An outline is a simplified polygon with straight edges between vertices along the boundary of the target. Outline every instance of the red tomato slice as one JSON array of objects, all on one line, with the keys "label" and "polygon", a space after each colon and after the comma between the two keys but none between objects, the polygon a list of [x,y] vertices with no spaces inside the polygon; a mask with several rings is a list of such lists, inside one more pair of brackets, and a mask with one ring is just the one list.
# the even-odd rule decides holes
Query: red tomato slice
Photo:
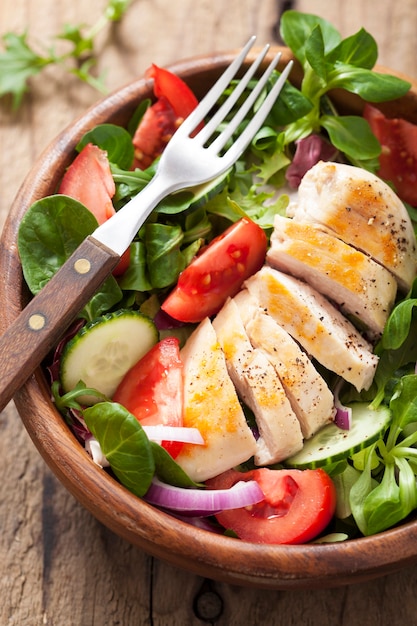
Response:
[{"label": "red tomato slice", "polygon": [[171,137],[181,123],[194,109],[199,102],[191,90],[182,79],[165,69],[152,65],[146,72],[146,78],[154,78],[154,93],[157,100],[145,113],[133,137],[133,143],[135,150],[134,168],[146,169],[162,152]]},{"label": "red tomato slice", "polygon": [[373,132],[380,142],[383,149],[379,158],[380,166],[378,174],[381,178],[392,183],[398,196],[405,202],[417,207],[417,126],[405,120],[397,118],[386,118],[380,110],[366,103],[363,114],[369,123]]},{"label": "red tomato slice", "polygon": [[147,109],[133,137],[134,153],[135,158],[133,167],[143,170],[150,166],[155,159],[162,154],[163,150],[177,128],[176,122],[177,118],[173,109],[169,103],[165,98],[160,98],[157,102]]},{"label": "red tomato slice", "polygon": [[74,160],[67,170],[62,180],[58,193],[67,195],[81,202],[94,214],[99,224],[103,223],[115,213],[112,201],[115,191],[115,184],[111,172],[106,152],[91,143],[86,145]]},{"label": "red tomato slice", "polygon": [[[77,156],[67,170],[61,182],[58,193],[70,196],[80,202],[93,213],[100,225],[115,214],[115,210],[112,201],[116,189],[106,152],[93,144],[88,143]],[[128,248],[113,272],[113,276],[120,276],[125,272],[130,263],[130,251]]]},{"label": "red tomato slice", "polygon": [[197,106],[198,100],[192,91],[183,80],[171,72],[154,64],[146,71],[146,78],[154,78],[154,93],[157,98],[163,97],[168,101],[175,113],[177,118],[185,119]]},{"label": "red tomato slice", "polygon": [[[158,425],[183,426],[183,395],[182,364],[179,353],[179,340],[174,337],[166,337],[157,344],[136,364],[129,370],[118,387],[112,399],[122,405],[137,418],[142,425]],[[179,442],[162,442],[162,446],[175,458],[179,453],[184,443]]]},{"label": "red tomato slice", "polygon": [[199,322],[207,316],[211,316],[218,312],[228,298],[236,294],[245,280],[261,268],[264,262],[267,248],[267,239],[263,229],[247,218],[242,218],[213,240],[191,263],[180,275],[177,285],[164,302],[161,308],[173,318],[185,322]]},{"label": "red tomato slice", "polygon": [[216,519],[224,528],[233,530],[241,540],[257,543],[280,544],[298,544],[310,541],[326,528],[334,515],[336,504],[336,491],[332,480],[323,469],[305,470],[272,470],[265,467],[244,473],[230,470],[206,482],[207,487],[214,489],[229,488],[241,480],[256,480],[265,494],[265,500],[253,506],[222,512],[216,515]]}]

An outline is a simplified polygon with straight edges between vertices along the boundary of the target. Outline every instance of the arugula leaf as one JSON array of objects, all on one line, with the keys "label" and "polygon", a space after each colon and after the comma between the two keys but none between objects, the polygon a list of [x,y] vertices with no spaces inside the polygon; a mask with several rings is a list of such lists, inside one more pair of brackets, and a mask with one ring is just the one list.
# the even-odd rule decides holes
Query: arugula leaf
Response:
[{"label": "arugula leaf", "polygon": [[146,223],[144,229],[144,238],[146,249],[147,264],[151,283],[154,288],[164,288],[173,285],[177,280],[179,274],[185,267],[185,261],[182,253],[180,247],[183,240],[183,233],[181,227],[177,225],[170,226],[158,223]]},{"label": "arugula leaf", "polygon": [[144,243],[140,241],[134,241],[130,247],[130,261],[129,266],[119,281],[120,288],[123,290],[143,292],[151,291],[152,285],[147,274],[146,257],[146,248]]}]

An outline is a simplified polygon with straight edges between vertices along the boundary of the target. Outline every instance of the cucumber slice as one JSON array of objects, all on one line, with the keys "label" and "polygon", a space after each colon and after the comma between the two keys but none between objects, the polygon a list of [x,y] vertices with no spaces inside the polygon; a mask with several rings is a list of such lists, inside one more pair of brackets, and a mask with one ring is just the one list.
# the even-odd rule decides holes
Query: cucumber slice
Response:
[{"label": "cucumber slice", "polygon": [[379,439],[384,433],[391,419],[391,410],[387,407],[381,406],[377,409],[371,409],[367,403],[353,403],[352,408],[352,427],[348,430],[339,429],[334,423],[325,426],[321,429],[311,438],[305,442],[301,451],[285,460],[285,465],[300,469],[308,468],[312,469],[324,466],[346,458],[370,445]]},{"label": "cucumber slice", "polygon": [[[63,390],[67,392],[73,389],[80,381],[111,398],[127,371],[141,359],[157,342],[159,338],[158,330],[152,320],[140,312],[125,309],[112,313],[106,314],[87,324],[68,342],[63,351],[60,366],[60,377]],[[82,396],[79,401],[86,404],[91,404],[98,400]]]}]

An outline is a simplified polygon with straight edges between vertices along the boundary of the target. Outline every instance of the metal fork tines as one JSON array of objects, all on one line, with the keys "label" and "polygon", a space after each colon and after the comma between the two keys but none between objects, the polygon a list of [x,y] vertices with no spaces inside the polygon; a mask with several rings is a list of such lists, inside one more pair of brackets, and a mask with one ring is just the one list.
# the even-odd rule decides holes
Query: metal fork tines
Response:
[{"label": "metal fork tines", "polygon": [[[207,142],[239,100],[258,70],[270,47],[266,45],[249,67],[231,94],[195,138],[202,146]],[[231,147],[225,160],[232,164],[247,147],[263,123],[276,100],[290,72],[293,63],[290,61],[284,69],[279,78],[265,100],[244,131]],[[271,61],[261,77],[257,81],[256,85],[227,126],[211,144],[208,149],[215,154],[219,154],[251,109],[260,95],[272,73],[278,64],[282,54],[278,52]],[[201,103],[204,107],[196,109],[192,115],[186,121],[195,128],[203,119],[202,112],[208,109],[207,114],[220,97],[218,86],[223,79],[228,79],[220,95],[228,86],[242,64],[247,55],[248,50],[253,44],[255,37],[251,39],[229,68],[207,94]],[[226,76],[230,72],[233,77]],[[187,126],[184,130],[188,130]]]},{"label": "metal fork tines", "polygon": [[[269,49],[269,45],[265,46],[249,66],[228,97],[215,109],[218,102],[237,74],[255,41],[255,37],[251,37],[240,53],[228,67],[204,97],[196,108],[183,122],[168,143],[160,159],[155,175],[148,185],[110,220],[101,225],[93,234],[94,238],[118,253],[122,254],[157,203],[170,193],[210,181],[229,169],[239,158],[248,146],[265,120],[277,98],[291,70],[292,60],[288,63],[241,134],[232,137],[260,96],[281,57],[280,52],[275,55],[246,97],[244,93],[250,83],[255,77]],[[119,228],[124,233],[118,232],[118,242],[114,242],[114,231]],[[219,130],[231,112],[231,119]],[[213,115],[205,122],[206,116],[214,110]]]}]

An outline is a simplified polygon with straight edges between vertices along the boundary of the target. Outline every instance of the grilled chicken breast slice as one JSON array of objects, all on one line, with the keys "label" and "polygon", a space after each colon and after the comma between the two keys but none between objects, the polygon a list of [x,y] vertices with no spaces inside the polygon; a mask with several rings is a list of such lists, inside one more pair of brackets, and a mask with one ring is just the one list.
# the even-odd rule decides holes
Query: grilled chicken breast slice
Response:
[{"label": "grilled chicken breast slice", "polygon": [[304,175],[298,190],[297,199],[288,206],[287,215],[299,221],[319,224],[328,229],[344,241],[364,252],[381,264],[396,277],[399,287],[406,291],[410,288],[417,271],[416,241],[411,221],[404,205],[390,187],[375,175],[355,166],[328,162],[319,162]]},{"label": "grilled chicken breast slice", "polygon": [[377,356],[373,354],[371,346],[345,317],[320,293],[305,283],[297,279],[268,266],[264,267],[246,281],[245,285],[249,291],[258,301],[261,307],[299,343],[313,357],[326,368],[353,384],[358,391],[369,388],[373,379],[378,360]]},{"label": "grilled chicken breast slice", "polygon": [[228,371],[240,397],[254,413],[259,433],[254,461],[258,465],[266,465],[283,460],[292,454],[291,450],[300,450],[304,442],[299,422],[291,406],[281,382],[274,368],[263,353],[252,346],[247,335],[237,306],[233,299],[229,299],[214,319],[213,324],[217,337],[225,355]]},{"label": "grilled chicken breast slice", "polygon": [[183,362],[184,390],[184,426],[199,428],[206,445],[185,444],[175,460],[194,481],[204,481],[217,475],[252,457],[257,452],[257,444],[252,432],[247,423],[233,384],[228,374],[224,355],[210,321],[206,318],[199,325],[190,337],[181,351],[181,358]]},{"label": "grilled chicken breast slice", "polygon": [[323,426],[333,420],[335,415],[334,398],[324,379],[317,371],[312,362],[296,341],[269,315],[263,312],[254,299],[247,290],[242,290],[234,299],[242,316],[248,336],[252,345],[264,353],[277,372],[292,407],[299,421],[304,438],[309,438]]},{"label": "grilled chicken breast slice", "polygon": [[337,303],[343,311],[357,318],[361,325],[366,327],[368,336],[372,339],[379,338],[394,304],[398,285],[391,273],[364,253],[347,244],[337,237],[323,230],[317,225],[297,221],[277,215],[275,219],[270,248],[267,254],[267,262],[275,268],[302,279],[321,293]]}]

